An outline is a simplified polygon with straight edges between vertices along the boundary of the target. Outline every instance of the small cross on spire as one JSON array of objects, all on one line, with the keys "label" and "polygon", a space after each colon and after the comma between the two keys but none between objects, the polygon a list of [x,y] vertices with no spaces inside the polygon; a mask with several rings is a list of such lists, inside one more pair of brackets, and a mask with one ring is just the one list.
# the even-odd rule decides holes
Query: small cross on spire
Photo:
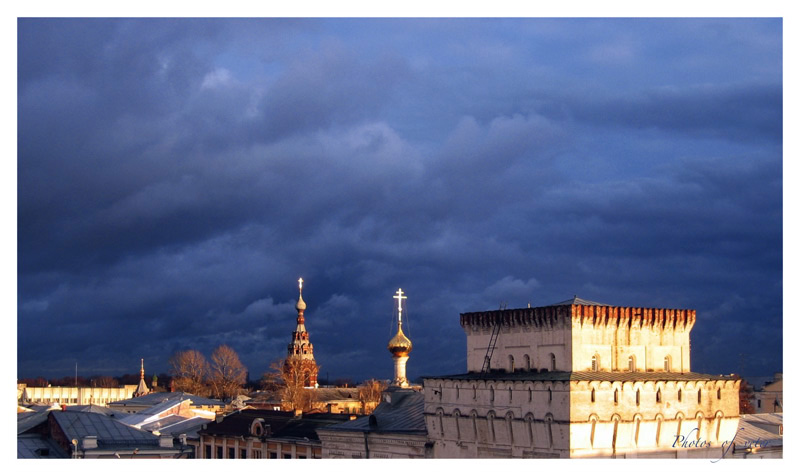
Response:
[{"label": "small cross on spire", "polygon": [[407,299],[407,297],[403,296],[403,292],[401,288],[399,288],[396,295],[393,297],[398,300],[398,311],[402,313],[402,299]]},{"label": "small cross on spire", "polygon": [[300,292],[302,293],[303,281],[302,277],[298,279],[299,287]]},{"label": "small cross on spire", "polygon": [[403,292],[401,288],[399,288],[396,295],[392,298],[397,299],[398,303],[398,329],[400,329],[402,325],[402,300],[408,298],[405,296],[403,296]]}]

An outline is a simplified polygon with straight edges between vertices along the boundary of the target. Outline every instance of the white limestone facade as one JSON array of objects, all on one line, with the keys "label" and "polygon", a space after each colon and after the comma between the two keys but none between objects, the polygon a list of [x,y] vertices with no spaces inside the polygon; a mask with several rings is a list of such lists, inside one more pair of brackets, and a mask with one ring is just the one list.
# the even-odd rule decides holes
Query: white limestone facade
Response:
[{"label": "white limestone facade", "polygon": [[[691,373],[689,354],[689,333],[695,320],[695,311],[614,307],[576,299],[551,306],[461,314],[461,324],[467,334],[468,370],[466,374],[425,378],[425,417],[434,457],[476,458],[495,457],[569,458],[574,457],[710,457],[719,452],[723,443],[733,440],[738,424],[738,398],[740,381],[733,377]],[[500,322],[490,370],[481,372],[493,329]]]},{"label": "white limestone facade", "polygon": [[576,299],[545,307],[466,313],[461,315],[461,324],[467,336],[467,372],[481,372],[494,325],[500,320],[499,334],[491,361],[491,368],[511,372],[522,370],[552,371],[556,370],[571,371],[588,370],[611,371],[649,371],[690,372],[690,349],[689,334],[697,317],[694,310],[618,307]]}]

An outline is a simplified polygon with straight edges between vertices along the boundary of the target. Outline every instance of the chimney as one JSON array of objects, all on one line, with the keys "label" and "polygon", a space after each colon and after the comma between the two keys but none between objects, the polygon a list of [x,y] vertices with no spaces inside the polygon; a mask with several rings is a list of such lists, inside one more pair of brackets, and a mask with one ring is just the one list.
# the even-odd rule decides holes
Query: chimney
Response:
[{"label": "chimney", "polygon": [[83,448],[84,450],[89,449],[94,449],[98,447],[97,440],[97,436],[87,436],[83,438],[83,444],[82,442]]}]

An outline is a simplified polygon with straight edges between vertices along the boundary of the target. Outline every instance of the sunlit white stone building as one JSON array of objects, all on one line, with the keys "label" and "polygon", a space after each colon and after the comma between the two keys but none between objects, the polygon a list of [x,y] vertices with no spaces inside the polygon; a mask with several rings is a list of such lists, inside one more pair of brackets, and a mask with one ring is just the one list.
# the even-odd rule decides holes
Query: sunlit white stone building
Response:
[{"label": "sunlit white stone building", "polygon": [[738,405],[739,380],[733,377],[691,373],[689,335],[697,315],[693,310],[617,307],[576,298],[545,307],[463,313],[460,322],[467,336],[467,373],[424,378],[426,426],[434,457],[542,457],[546,458],[599,457],[702,457],[719,453],[722,444],[734,438],[739,420]]}]

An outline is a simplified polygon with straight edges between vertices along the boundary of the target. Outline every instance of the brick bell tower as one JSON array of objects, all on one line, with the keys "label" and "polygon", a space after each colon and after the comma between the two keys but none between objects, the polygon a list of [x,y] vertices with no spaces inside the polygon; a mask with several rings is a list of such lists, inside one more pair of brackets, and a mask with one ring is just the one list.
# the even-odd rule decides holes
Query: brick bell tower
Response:
[{"label": "brick bell tower", "polygon": [[310,342],[308,333],[305,327],[305,321],[304,312],[307,304],[303,301],[302,294],[303,281],[301,277],[298,281],[299,285],[299,298],[296,307],[298,313],[297,320],[297,326],[295,330],[292,334],[292,339],[288,346],[288,353],[285,364],[288,369],[302,379],[304,387],[313,388],[318,387],[317,379],[319,368],[316,363],[313,354],[313,346]]}]

